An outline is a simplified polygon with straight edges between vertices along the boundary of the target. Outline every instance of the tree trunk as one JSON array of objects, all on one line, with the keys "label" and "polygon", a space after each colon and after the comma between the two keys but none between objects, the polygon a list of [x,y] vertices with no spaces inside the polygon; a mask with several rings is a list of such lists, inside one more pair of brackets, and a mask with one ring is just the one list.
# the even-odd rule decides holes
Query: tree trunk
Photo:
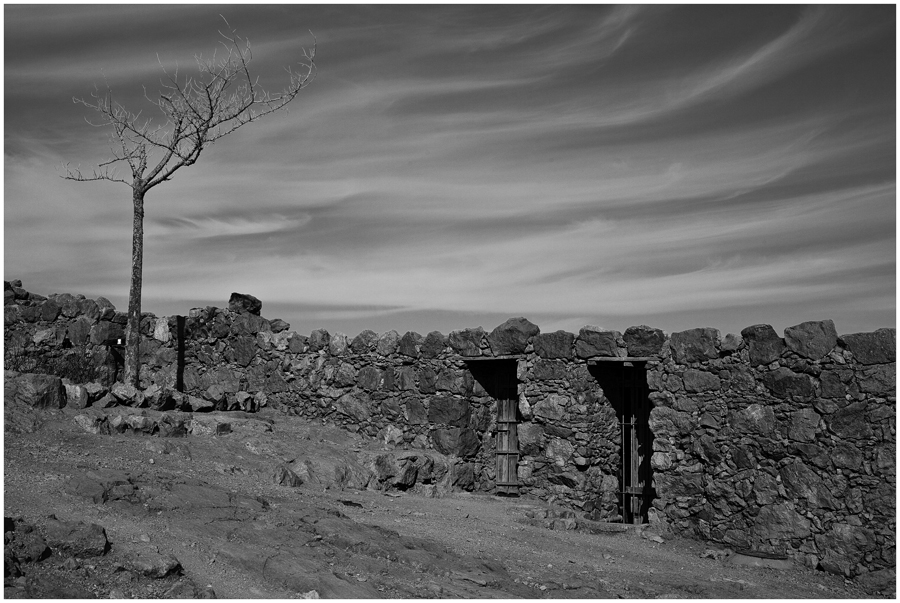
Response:
[{"label": "tree trunk", "polygon": [[131,275],[126,333],[126,341],[124,375],[123,382],[139,388],[140,364],[139,346],[141,338],[140,334],[143,244],[144,192],[135,186],[133,194],[133,229]]}]

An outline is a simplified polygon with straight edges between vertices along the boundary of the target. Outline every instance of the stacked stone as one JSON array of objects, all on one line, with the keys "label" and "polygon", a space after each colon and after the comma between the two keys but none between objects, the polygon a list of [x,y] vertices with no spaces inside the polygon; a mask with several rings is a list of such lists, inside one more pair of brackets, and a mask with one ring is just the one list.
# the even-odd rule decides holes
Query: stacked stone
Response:
[{"label": "stacked stone", "polygon": [[[119,311],[105,298],[89,299],[83,295],[53,294],[47,297],[26,291],[19,280],[4,281],[5,367],[27,369],[39,361],[46,365],[62,362],[79,353],[94,365],[99,379],[110,385],[115,381],[115,362],[108,347],[102,343],[123,336],[127,316]],[[145,316],[148,325],[153,316],[149,314]]]},{"label": "stacked stone", "polygon": [[[477,359],[503,359],[516,364],[521,492],[579,507],[596,520],[617,520],[619,441],[617,416],[596,380],[598,359],[645,358],[651,399],[652,465],[656,495],[649,517],[677,533],[697,535],[735,548],[785,554],[809,565],[852,576],[895,566],[895,330],[838,336],[831,321],[806,322],[786,329],[783,339],[768,325],[754,325],[733,336],[706,327],[671,334],[643,325],[619,333],[586,326],[576,335],[562,331],[545,333],[524,318],[512,318],[488,333],[482,327],[426,334],[364,331],[353,338],[319,329],[306,336],[290,330],[286,322],[261,317],[261,301],[235,293],[226,309],[211,307],[191,310],[184,323],[184,394],[174,395],[179,349],[176,317],[143,316],[141,391],[131,392],[122,386],[68,390],[76,404],[127,404],[198,411],[211,408],[253,411],[265,404],[382,439],[388,448],[431,449],[455,459],[454,485],[490,490],[495,484],[496,403],[472,374]],[[102,364],[110,360],[104,341],[122,334],[126,317],[105,300],[62,294],[45,298],[25,291],[17,281],[5,283],[6,343],[22,342],[25,356],[62,356],[69,345],[81,345]]]},{"label": "stacked stone", "polygon": [[670,335],[669,348],[647,377],[656,406],[651,413],[651,428],[655,437],[652,461],[657,497],[654,504],[676,532],[693,532],[704,538],[738,548],[786,555],[811,566],[850,576],[894,566],[895,330],[887,329],[838,337],[832,321],[814,321],[787,328],[783,339],[768,325],[756,325],[722,339],[715,329],[694,329]]}]

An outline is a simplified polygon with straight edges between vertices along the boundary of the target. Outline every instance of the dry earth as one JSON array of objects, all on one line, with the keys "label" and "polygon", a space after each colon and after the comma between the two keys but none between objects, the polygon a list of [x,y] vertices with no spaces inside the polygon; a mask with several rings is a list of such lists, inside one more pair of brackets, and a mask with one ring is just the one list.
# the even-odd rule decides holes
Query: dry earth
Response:
[{"label": "dry earth", "polygon": [[[583,522],[577,530],[551,530],[533,518],[552,508],[543,501],[458,492],[436,499],[413,494],[329,487],[310,481],[296,488],[276,484],[272,472],[281,464],[303,458],[327,467],[329,462],[382,450],[380,442],[267,409],[257,415],[209,413],[208,420],[232,422],[231,434],[178,437],[88,434],[73,418],[86,411],[19,408],[5,405],[4,480],[7,555],[48,542],[52,555],[40,561],[18,563],[22,576],[5,574],[5,598],[113,597],[330,598],[840,598],[869,596],[855,584],[835,576],[799,567],[779,569],[734,563],[749,558],[724,554],[696,541],[672,538],[656,543],[635,531]],[[102,525],[109,543],[107,553],[93,556],[79,546],[89,533],[73,522]],[[60,525],[68,529],[68,538],[59,536]],[[96,415],[122,409],[87,411]]]}]

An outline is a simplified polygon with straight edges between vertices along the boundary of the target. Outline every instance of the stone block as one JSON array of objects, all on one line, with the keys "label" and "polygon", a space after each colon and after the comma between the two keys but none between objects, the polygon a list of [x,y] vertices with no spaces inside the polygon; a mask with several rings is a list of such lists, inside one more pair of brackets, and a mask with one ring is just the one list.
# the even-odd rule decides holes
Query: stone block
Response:
[{"label": "stone block", "polygon": [[826,571],[849,578],[855,574],[856,567],[863,559],[865,554],[875,549],[876,545],[875,535],[872,531],[865,528],[844,523],[834,523],[831,527],[831,531],[823,534],[817,534],[815,540],[817,547],[824,555],[820,563],[822,568]]},{"label": "stone block", "polygon": [[399,344],[400,336],[398,332],[394,330],[390,330],[379,335],[376,341],[376,353],[381,356],[386,357],[390,356],[396,353]]},{"label": "stone block", "polygon": [[863,453],[855,446],[849,442],[837,442],[831,450],[831,459],[836,467],[849,469],[853,471],[858,471],[862,465],[863,459]]},{"label": "stone block", "polygon": [[338,367],[333,376],[333,384],[337,387],[349,387],[354,385],[357,381],[357,372],[353,365],[343,361]]},{"label": "stone block", "polygon": [[473,490],[475,483],[474,463],[457,463],[452,465],[451,469],[448,473],[452,486],[458,488],[469,491]]},{"label": "stone block", "polygon": [[420,425],[427,424],[428,421],[426,408],[418,398],[410,398],[405,401],[406,413],[406,420],[411,425]]},{"label": "stone block", "polygon": [[815,438],[821,418],[819,414],[814,410],[810,408],[805,408],[792,413],[791,418],[791,422],[788,435],[791,440],[799,442],[813,442]]},{"label": "stone block", "polygon": [[694,429],[690,414],[663,406],[659,406],[651,409],[649,420],[649,426],[655,437],[660,438],[664,438],[668,436],[674,436],[678,437],[692,433]]},{"label": "stone block", "polygon": [[896,391],[896,368],[895,364],[886,364],[866,368],[857,372],[857,380],[860,391],[880,395],[895,395]]},{"label": "stone block", "polygon": [[839,339],[848,350],[852,353],[854,358],[861,364],[882,364],[896,362],[896,329],[890,328],[882,328],[872,332],[858,333],[845,335],[841,335]]},{"label": "stone block", "polygon": [[820,395],[824,398],[844,398],[847,392],[847,388],[841,380],[839,374],[833,371],[824,371],[819,375],[820,385]]},{"label": "stone block", "polygon": [[291,353],[296,354],[304,353],[307,349],[307,338],[304,336],[296,333],[292,333],[288,340],[288,349]]},{"label": "stone block", "polygon": [[395,370],[395,385],[398,390],[403,391],[416,391],[416,371],[414,366],[401,366]]},{"label": "stone block", "polygon": [[228,305],[229,310],[236,313],[248,313],[256,315],[260,315],[262,306],[262,302],[257,298],[251,295],[233,292],[230,297]]},{"label": "stone block", "polygon": [[770,325],[764,324],[758,324],[746,328],[741,331],[741,335],[748,344],[751,365],[755,366],[768,364],[779,358],[786,348],[784,341],[780,338],[775,330]]},{"label": "stone block", "polygon": [[750,530],[755,541],[766,543],[771,540],[781,541],[806,538],[811,534],[811,526],[810,521],[785,504],[764,505],[759,511]]},{"label": "stone block", "polygon": [[795,460],[794,462],[784,466],[779,472],[782,482],[788,494],[796,499],[805,499],[811,509],[823,508],[835,510],[839,508],[839,504],[834,498],[829,488],[817,473],[799,460]]},{"label": "stone block", "polygon": [[685,391],[693,393],[712,391],[718,391],[721,387],[721,380],[715,375],[706,371],[688,369],[683,372],[682,378]]},{"label": "stone block", "polygon": [[668,473],[663,473],[655,476],[657,496],[670,499],[677,497],[694,497],[702,495],[704,491],[703,476],[698,473],[686,473],[682,474]]},{"label": "stone block", "polygon": [[83,345],[89,341],[92,323],[87,317],[80,316],[67,326],[67,336],[70,342],[75,346],[79,346]]},{"label": "stone block", "polygon": [[532,411],[534,416],[555,421],[561,419],[565,413],[565,408],[568,404],[568,398],[557,394],[552,394],[542,398],[533,406]]},{"label": "stone block", "polygon": [[[757,503],[761,506],[771,505],[777,502],[781,497],[779,490],[779,485],[775,478],[767,473],[759,472],[753,482],[752,490]],[[769,512],[779,516],[782,515],[781,509],[770,509]],[[777,528],[763,523],[759,527],[772,530]],[[767,539],[772,537],[770,533],[763,533],[762,536]],[[775,523],[783,523],[794,524],[794,522],[782,520]]]},{"label": "stone block", "polygon": [[93,323],[100,317],[100,309],[96,301],[92,299],[84,299],[79,301],[79,310],[78,314],[87,318]]},{"label": "stone block", "polygon": [[124,341],[125,335],[123,326],[113,322],[104,320],[100,320],[91,327],[90,338],[91,343],[98,346],[108,340],[120,338]]},{"label": "stone block", "polygon": [[732,353],[736,351],[741,347],[743,340],[740,335],[729,333],[721,340],[720,349],[723,353]]},{"label": "stone block", "polygon": [[571,333],[559,329],[558,331],[550,333],[541,333],[535,336],[533,340],[534,350],[540,357],[547,359],[552,359],[556,358],[565,359],[569,359],[574,357],[574,352],[573,347],[575,336]]},{"label": "stone block", "polygon": [[485,331],[480,327],[462,329],[451,331],[448,338],[451,348],[459,355],[465,357],[482,356],[481,343]]},{"label": "stone block", "polygon": [[249,336],[238,336],[232,338],[230,350],[226,349],[226,358],[243,367],[248,367],[256,355],[258,347],[256,338]]},{"label": "stone block", "polygon": [[343,395],[337,400],[333,402],[334,407],[337,412],[353,420],[358,424],[365,422],[372,416],[369,407],[369,397],[362,392],[351,392]]},{"label": "stone block", "polygon": [[865,439],[871,437],[873,432],[871,426],[866,418],[866,414],[867,406],[866,402],[855,402],[832,413],[828,419],[828,428],[835,434],[844,439]]},{"label": "stone block", "polygon": [[398,353],[411,358],[418,358],[420,348],[424,340],[421,335],[413,331],[408,331],[401,338],[398,345]]},{"label": "stone block", "polygon": [[51,548],[62,551],[70,555],[81,558],[103,556],[109,549],[109,545],[104,528],[96,524],[89,524],[82,522],[68,522],[60,521],[54,518],[46,519],[44,527],[47,541]]},{"label": "stone block", "polygon": [[595,357],[614,357],[618,356],[618,348],[617,341],[622,338],[621,332],[610,330],[603,330],[595,326],[588,325],[580,329],[578,336],[575,342],[575,353],[577,357],[585,359]]},{"label": "stone block", "polygon": [[532,371],[533,378],[540,381],[547,380],[560,380],[566,378],[566,363],[560,360],[549,360],[537,359],[534,363]]},{"label": "stone block", "polygon": [[290,324],[279,318],[270,320],[270,328],[272,333],[275,334],[280,333],[286,331],[290,328]]},{"label": "stone block", "polygon": [[573,456],[575,452],[575,447],[570,441],[555,437],[549,440],[544,450],[544,455],[546,459],[559,467],[565,467],[566,465]]},{"label": "stone block", "polygon": [[393,420],[402,416],[403,412],[399,401],[394,398],[388,398],[381,401],[381,408],[382,414],[389,419]]},{"label": "stone block", "polygon": [[670,453],[657,451],[652,454],[650,462],[653,470],[658,471],[665,471],[671,468],[673,463]]},{"label": "stone block", "polygon": [[471,457],[477,454],[480,447],[480,441],[473,429],[454,427],[449,428],[436,428],[431,431],[430,436],[435,449],[442,454],[449,455],[454,455],[461,458]]},{"label": "stone block", "polygon": [[733,430],[738,434],[757,434],[765,436],[769,436],[773,434],[776,426],[776,419],[772,408],[758,404],[752,404],[741,410],[730,414],[729,419],[729,423]]},{"label": "stone block", "polygon": [[423,358],[436,358],[442,353],[447,346],[447,339],[443,334],[438,331],[432,331],[426,335],[419,351]]},{"label": "stone block", "polygon": [[382,377],[382,372],[375,366],[368,365],[361,368],[357,374],[357,382],[360,388],[370,391],[376,391],[379,387]]},{"label": "stone block", "polygon": [[679,332],[672,333],[669,340],[676,363],[685,364],[691,364],[717,358],[718,354],[716,346],[719,339],[719,330],[712,328],[697,328]]},{"label": "stone block", "polygon": [[488,334],[487,339],[494,356],[523,354],[530,340],[540,333],[540,328],[523,317],[516,317],[507,320]]},{"label": "stone block", "polygon": [[67,401],[66,391],[60,378],[51,375],[39,374],[12,374],[6,373],[4,380],[4,398],[8,402],[11,396],[18,403],[37,408],[51,408],[56,409],[64,407]]},{"label": "stone block", "polygon": [[54,321],[61,314],[61,306],[52,299],[47,299],[41,306],[41,320],[48,322]]},{"label": "stone block", "polygon": [[437,376],[432,368],[425,366],[418,369],[419,392],[425,394],[431,394],[436,393],[437,389],[436,384]]},{"label": "stone block", "polygon": [[666,340],[665,335],[662,330],[643,325],[629,327],[623,335],[629,357],[637,357],[656,356],[660,355],[663,346]]},{"label": "stone block", "polygon": [[84,409],[89,405],[90,401],[87,389],[81,385],[64,383],[67,401],[66,405],[68,408],[79,409]]},{"label": "stone block", "polygon": [[338,332],[331,335],[328,347],[329,353],[333,356],[340,356],[346,354],[348,347],[348,336],[342,333]]},{"label": "stone block", "polygon": [[354,338],[350,344],[351,351],[355,354],[365,354],[374,351],[375,345],[377,341],[378,334],[371,330],[367,329],[361,332]]},{"label": "stone block", "polygon": [[815,386],[813,380],[809,375],[801,373],[796,373],[784,367],[779,367],[778,369],[766,373],[763,377],[763,382],[768,389],[776,396],[780,398],[794,398],[802,400],[810,400],[815,397]]},{"label": "stone block", "polygon": [[429,404],[428,417],[429,422],[435,424],[451,425],[457,427],[463,427],[468,425],[471,414],[471,407],[467,400],[443,396],[437,396],[432,398]]},{"label": "stone block", "polygon": [[525,422],[518,425],[518,443],[521,454],[536,456],[544,445],[544,430],[540,425],[530,422]]},{"label": "stone block", "polygon": [[331,337],[328,331],[324,329],[316,329],[311,332],[308,341],[308,348],[310,352],[317,352],[328,347]]},{"label": "stone block", "polygon": [[785,329],[785,336],[784,340],[787,347],[799,355],[814,360],[818,360],[828,355],[837,343],[837,334],[833,321],[829,320],[821,321],[808,321]]}]

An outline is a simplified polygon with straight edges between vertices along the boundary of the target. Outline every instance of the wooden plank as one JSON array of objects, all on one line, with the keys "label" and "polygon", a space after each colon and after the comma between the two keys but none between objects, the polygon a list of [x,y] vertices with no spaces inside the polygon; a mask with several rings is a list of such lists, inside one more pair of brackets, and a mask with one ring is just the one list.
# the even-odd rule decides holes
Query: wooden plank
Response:
[{"label": "wooden plank", "polygon": [[660,358],[652,357],[597,357],[599,358],[594,358],[587,361],[588,366],[603,362],[639,362],[658,361]]}]

